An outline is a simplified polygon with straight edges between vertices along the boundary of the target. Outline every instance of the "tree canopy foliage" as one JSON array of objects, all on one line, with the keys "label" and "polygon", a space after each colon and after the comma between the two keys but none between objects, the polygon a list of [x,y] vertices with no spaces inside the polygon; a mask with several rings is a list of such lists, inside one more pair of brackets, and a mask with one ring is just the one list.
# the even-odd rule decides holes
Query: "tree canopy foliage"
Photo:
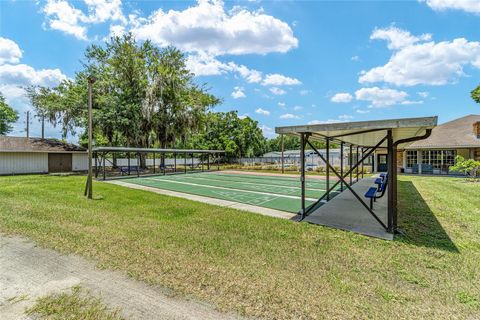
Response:
[{"label": "tree canopy foliage", "polygon": [[455,159],[455,165],[450,167],[450,170],[460,172],[476,181],[476,179],[480,171],[480,161],[477,161],[473,159],[465,159],[461,156],[457,155]]},{"label": "tree canopy foliage", "polygon": [[192,148],[201,148],[208,149],[225,150],[227,156],[234,157],[251,157],[260,155],[266,151],[266,139],[263,135],[261,130],[258,126],[258,122],[248,117],[242,118],[239,117],[237,111],[231,111],[229,112],[209,112],[206,116],[205,129],[199,133],[193,136],[185,147]]},{"label": "tree canopy foliage", "polygon": [[[81,70],[75,74],[74,78],[65,80],[54,88],[33,86],[26,89],[30,101],[37,113],[55,126],[61,127],[63,139],[69,134],[75,134],[78,128],[85,129],[87,124],[88,77],[93,76],[96,80],[93,86],[93,134],[96,145],[144,147],[211,149],[225,150],[228,157],[247,157],[258,156],[266,152],[281,149],[280,137],[268,140],[263,135],[257,122],[248,117],[239,117],[237,111],[225,112],[213,112],[212,109],[222,101],[208,92],[205,85],[198,85],[194,80],[194,75],[186,68],[186,56],[175,47],[158,48],[148,41],[138,43],[130,33],[119,37],[113,37],[102,45],[92,45],[87,48]],[[300,142],[297,137],[284,136],[284,150],[300,148]],[[86,135],[84,129],[80,139],[80,144],[86,144]],[[323,143],[315,142],[317,148],[325,147]]]},{"label": "tree canopy foliage", "polygon": [[7,104],[4,97],[2,93],[0,93],[0,135],[5,135],[10,132],[13,128],[12,124],[18,120],[18,114],[16,110],[15,110]]},{"label": "tree canopy foliage", "polygon": [[61,126],[64,138],[70,133],[75,134],[76,128],[85,128],[87,120],[87,76],[94,76],[96,81],[93,87],[94,93],[94,128],[96,137],[101,134],[108,145],[122,145],[144,147],[156,145],[162,147],[173,146],[177,140],[185,140],[203,128],[205,115],[208,109],[218,104],[220,100],[207,92],[205,88],[194,83],[192,74],[186,67],[184,54],[173,47],[160,49],[154,46],[148,41],[139,44],[130,33],[121,37],[113,37],[102,46],[94,45],[87,48],[82,70],[76,74],[74,80],[65,80],[55,88],[31,87],[27,89],[28,96],[37,113],[45,116],[52,124]]},{"label": "tree canopy foliage", "polygon": [[473,90],[472,89],[471,96],[472,98],[475,102],[480,103],[480,85],[477,87]]}]

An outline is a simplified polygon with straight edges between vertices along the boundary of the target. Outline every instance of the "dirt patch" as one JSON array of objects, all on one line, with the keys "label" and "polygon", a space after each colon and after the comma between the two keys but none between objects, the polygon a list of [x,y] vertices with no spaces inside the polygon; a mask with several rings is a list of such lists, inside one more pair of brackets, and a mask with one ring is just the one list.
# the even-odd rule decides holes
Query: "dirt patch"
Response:
[{"label": "dirt patch", "polygon": [[0,234],[0,312],[2,320],[15,319],[31,319],[24,312],[26,308],[31,307],[39,297],[58,292],[62,292],[78,285],[91,290],[92,294],[101,298],[109,307],[120,308],[123,315],[130,319],[239,319],[239,317],[218,312],[210,305],[195,301],[182,299],[174,297],[166,289],[149,286],[141,282],[133,280],[118,272],[96,269],[92,263],[74,255],[62,255],[52,250],[37,247],[35,243],[24,238],[8,236]]}]

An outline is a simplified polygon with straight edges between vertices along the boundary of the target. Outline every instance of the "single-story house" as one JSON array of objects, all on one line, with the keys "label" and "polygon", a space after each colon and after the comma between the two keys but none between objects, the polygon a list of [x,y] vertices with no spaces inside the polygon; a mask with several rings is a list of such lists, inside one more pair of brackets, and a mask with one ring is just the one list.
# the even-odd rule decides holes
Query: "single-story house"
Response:
[{"label": "single-story house", "polygon": [[[400,172],[419,174],[451,174],[449,167],[454,164],[456,155],[460,155],[466,159],[473,159],[480,160],[480,115],[469,115],[444,123],[433,128],[431,135],[428,138],[414,142],[403,149],[398,151],[397,156],[397,167]],[[375,172],[387,171],[387,163],[386,152],[378,151],[375,156]]]},{"label": "single-story house", "polygon": [[56,173],[61,172],[84,171],[88,170],[88,154],[85,149],[76,145],[67,143],[53,139],[46,139],[18,137],[0,136],[0,175],[22,174],[35,173]]}]

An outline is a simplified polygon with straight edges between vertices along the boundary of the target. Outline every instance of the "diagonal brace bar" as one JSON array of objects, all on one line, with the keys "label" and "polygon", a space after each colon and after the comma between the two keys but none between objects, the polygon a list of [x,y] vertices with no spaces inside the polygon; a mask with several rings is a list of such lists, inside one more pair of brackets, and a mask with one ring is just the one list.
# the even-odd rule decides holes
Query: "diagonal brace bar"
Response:
[{"label": "diagonal brace bar", "polygon": [[[346,184],[347,187],[357,199],[369,212],[385,230],[388,230],[388,228],[381,220],[370,208],[353,189],[350,185]],[[321,154],[307,139],[307,143],[317,154],[326,164],[339,179],[343,182],[345,182],[344,177],[340,176],[340,175],[330,163],[330,162],[325,159]]]},{"label": "diagonal brace bar", "polygon": [[[372,152],[378,148],[387,138],[387,136],[381,140],[381,141],[366,154],[363,157],[355,166],[351,166],[349,170],[343,175],[343,179],[349,176],[355,169],[358,164],[363,161],[370,156]],[[325,198],[326,194],[323,195],[323,196],[314,203],[310,205],[307,209],[307,213],[308,213],[310,209]],[[330,186],[329,192],[332,192],[339,183],[341,183],[341,180],[338,180],[331,188]],[[346,183],[344,179],[343,181],[345,183]]]}]

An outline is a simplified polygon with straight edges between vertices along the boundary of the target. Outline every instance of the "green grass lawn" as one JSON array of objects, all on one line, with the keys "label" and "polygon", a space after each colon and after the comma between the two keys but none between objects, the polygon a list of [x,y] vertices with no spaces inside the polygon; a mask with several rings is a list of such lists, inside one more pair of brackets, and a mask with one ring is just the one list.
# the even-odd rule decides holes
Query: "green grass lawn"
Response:
[{"label": "green grass lawn", "polygon": [[399,185],[399,223],[406,234],[390,242],[305,223],[297,223],[122,187],[99,182],[94,183],[95,196],[102,199],[87,201],[83,196],[85,178],[80,176],[61,177],[47,176],[0,177],[0,232],[24,235],[33,239],[43,246],[70,253],[76,253],[96,262],[99,267],[120,270],[137,279],[171,288],[174,292],[214,303],[220,310],[233,311],[246,315],[272,319],[390,318],[475,319],[480,313],[480,185],[453,178],[400,176]]}]

